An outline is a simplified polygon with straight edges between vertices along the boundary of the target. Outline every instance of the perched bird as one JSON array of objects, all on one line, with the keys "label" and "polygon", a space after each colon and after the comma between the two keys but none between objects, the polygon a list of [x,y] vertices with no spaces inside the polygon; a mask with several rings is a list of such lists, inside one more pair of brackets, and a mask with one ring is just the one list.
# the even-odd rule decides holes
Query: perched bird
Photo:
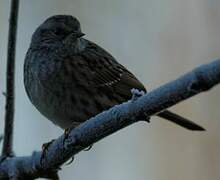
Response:
[{"label": "perched bird", "polygon": [[[91,117],[101,112],[110,108],[115,105],[131,99],[132,94],[130,90],[134,88],[146,92],[144,85],[128,70],[122,65],[117,62],[114,57],[105,50],[96,44],[88,40],[83,38],[84,34],[82,33],[79,21],[75,17],[68,15],[56,15],[49,18],[39,26],[33,34],[29,50],[26,55],[24,66],[24,83],[27,94],[34,106],[46,117],[55,124],[64,129],[77,126]],[[156,115],[191,130],[204,130],[201,126],[167,110]]]}]

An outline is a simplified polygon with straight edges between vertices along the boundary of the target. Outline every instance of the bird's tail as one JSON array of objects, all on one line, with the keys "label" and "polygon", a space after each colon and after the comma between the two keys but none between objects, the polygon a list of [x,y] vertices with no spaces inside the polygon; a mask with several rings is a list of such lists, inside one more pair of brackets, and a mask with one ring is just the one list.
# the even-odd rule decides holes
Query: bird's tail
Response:
[{"label": "bird's tail", "polygon": [[187,129],[195,131],[205,131],[205,129],[199,125],[198,125],[195,123],[185,118],[178,115],[167,110],[166,110],[156,115],[158,116],[172,122],[177,124]]}]

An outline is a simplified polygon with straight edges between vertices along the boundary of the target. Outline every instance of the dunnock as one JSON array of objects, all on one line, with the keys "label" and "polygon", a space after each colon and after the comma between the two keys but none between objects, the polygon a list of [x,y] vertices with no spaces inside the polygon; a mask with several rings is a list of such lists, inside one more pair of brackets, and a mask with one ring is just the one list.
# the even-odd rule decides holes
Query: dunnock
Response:
[{"label": "dunnock", "polygon": [[[124,66],[120,64],[105,50],[96,44],[81,37],[84,35],[81,31],[80,23],[75,17],[67,15],[57,15],[49,18],[37,28],[32,37],[31,44],[25,59],[24,70],[24,83],[28,96],[35,107],[45,116],[55,124],[64,129],[76,126],[99,113],[110,108],[115,105],[131,99],[131,89],[134,88],[146,92],[145,88],[141,82],[128,70]],[[165,110],[157,115],[188,129],[193,130],[204,130],[202,127],[182,117],[167,110]]]}]

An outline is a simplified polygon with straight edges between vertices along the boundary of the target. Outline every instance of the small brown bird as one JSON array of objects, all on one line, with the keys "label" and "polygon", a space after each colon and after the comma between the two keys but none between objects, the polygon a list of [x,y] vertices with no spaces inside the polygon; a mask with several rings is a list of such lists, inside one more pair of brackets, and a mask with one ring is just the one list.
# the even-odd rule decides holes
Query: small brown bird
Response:
[{"label": "small brown bird", "polygon": [[[45,116],[55,124],[64,129],[76,126],[99,113],[110,108],[115,105],[131,99],[131,89],[135,88],[146,92],[145,88],[141,82],[130,72],[125,67],[120,64],[105,50],[96,44],[81,37],[84,35],[81,31],[80,23],[75,17],[67,15],[57,15],[49,18],[42,24],[37,29],[33,34],[31,44],[25,59],[24,70],[24,82],[27,93],[34,106]],[[157,115],[181,126],[191,130],[204,130],[202,127],[180,116],[169,111],[165,110]]]}]

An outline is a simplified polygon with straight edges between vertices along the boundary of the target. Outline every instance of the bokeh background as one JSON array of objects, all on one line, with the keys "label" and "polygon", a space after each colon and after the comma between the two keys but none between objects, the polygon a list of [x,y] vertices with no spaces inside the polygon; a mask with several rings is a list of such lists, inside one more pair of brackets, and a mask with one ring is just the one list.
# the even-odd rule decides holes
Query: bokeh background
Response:
[{"label": "bokeh background", "polygon": [[[25,54],[29,46],[31,36],[36,27],[49,16],[57,14],[70,14],[78,17],[81,22],[83,30],[87,38],[99,44],[113,54],[116,59],[127,67],[151,90],[171,80],[201,64],[209,62],[220,57],[220,0],[156,0],[110,0],[36,0],[20,0],[16,62],[16,90],[15,133],[14,142],[16,155],[29,155],[34,150],[40,150],[43,143],[59,136],[63,131],[44,118],[32,105],[28,99],[24,89],[23,80],[23,65]],[[220,94],[220,85],[208,92],[199,95],[177,105],[172,109],[202,125],[206,128],[207,132],[191,132],[153,116],[150,124],[139,122],[114,134],[95,144],[89,152],[82,152],[75,157],[75,161],[70,166],[64,166],[60,173],[61,179],[66,180],[74,179],[79,180],[95,179],[100,180],[163,180],[196,180],[219,179],[220,175]],[[7,45],[8,23],[10,0],[0,0],[0,92],[5,90],[6,49]],[[0,132],[3,132],[4,105],[5,101],[4,96],[0,95]]]}]

